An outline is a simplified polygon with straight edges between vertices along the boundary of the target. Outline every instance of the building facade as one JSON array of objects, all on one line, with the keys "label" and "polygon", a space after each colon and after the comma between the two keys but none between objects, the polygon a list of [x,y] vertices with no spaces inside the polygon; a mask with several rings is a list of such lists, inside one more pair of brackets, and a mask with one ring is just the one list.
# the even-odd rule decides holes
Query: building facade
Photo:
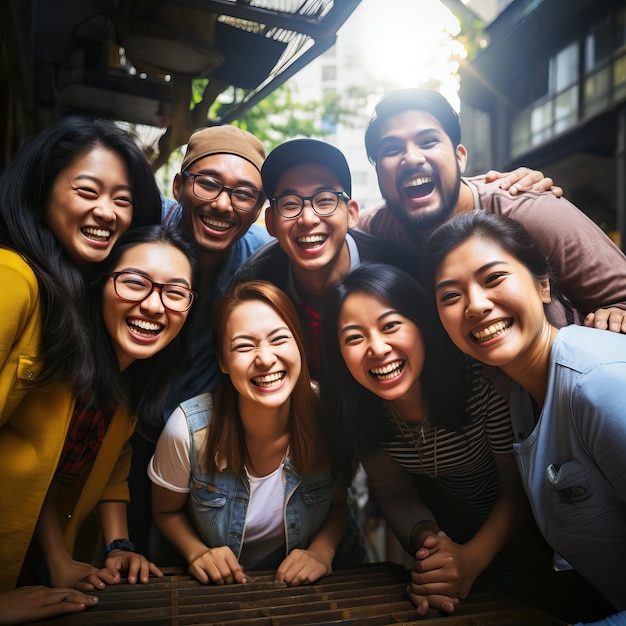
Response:
[{"label": "building facade", "polygon": [[470,153],[469,174],[493,167],[509,169],[522,164],[541,169],[563,187],[568,198],[595,220],[623,249],[626,245],[625,221],[626,209],[626,6],[623,0],[513,0],[486,29],[490,45],[462,70],[460,91],[463,140]]}]

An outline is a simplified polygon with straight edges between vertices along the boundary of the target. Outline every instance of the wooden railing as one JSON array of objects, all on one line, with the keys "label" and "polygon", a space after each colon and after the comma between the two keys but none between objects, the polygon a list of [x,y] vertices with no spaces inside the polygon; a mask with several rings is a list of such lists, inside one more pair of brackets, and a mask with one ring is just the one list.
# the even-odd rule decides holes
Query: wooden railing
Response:
[{"label": "wooden railing", "polygon": [[338,571],[312,585],[293,587],[274,584],[272,572],[251,573],[251,582],[241,585],[202,585],[192,578],[172,569],[165,569],[166,577],[153,579],[148,584],[112,586],[97,592],[100,598],[98,606],[92,610],[38,623],[42,625],[99,625],[103,624],[167,626],[200,625],[256,625],[279,626],[313,624],[349,624],[363,626],[431,623],[448,626],[565,626],[562,622],[530,607],[522,606],[505,597],[486,593],[475,593],[458,606],[453,615],[443,615],[434,610],[424,619],[419,617],[405,594],[410,575],[403,566],[391,563],[377,563],[350,570]]}]

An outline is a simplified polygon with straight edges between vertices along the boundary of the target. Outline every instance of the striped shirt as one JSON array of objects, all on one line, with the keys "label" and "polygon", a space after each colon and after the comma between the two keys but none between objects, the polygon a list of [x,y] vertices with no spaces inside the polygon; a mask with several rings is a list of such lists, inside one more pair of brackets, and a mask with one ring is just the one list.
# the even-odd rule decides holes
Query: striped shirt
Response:
[{"label": "striped shirt", "polygon": [[471,392],[468,404],[468,413],[471,418],[470,423],[460,431],[417,425],[411,428],[401,420],[389,415],[393,437],[383,446],[386,452],[408,472],[416,474],[425,474],[437,480],[441,486],[458,499],[479,519],[485,519],[491,511],[499,496],[499,482],[494,460],[494,454],[512,453],[512,430],[507,403],[490,382],[482,373],[482,364],[474,362]]}]

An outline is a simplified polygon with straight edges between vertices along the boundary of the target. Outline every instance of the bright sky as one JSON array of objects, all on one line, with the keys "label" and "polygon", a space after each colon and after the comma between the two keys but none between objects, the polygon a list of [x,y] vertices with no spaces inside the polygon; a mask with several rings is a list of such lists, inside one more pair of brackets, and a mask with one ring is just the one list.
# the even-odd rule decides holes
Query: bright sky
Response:
[{"label": "bright sky", "polygon": [[459,23],[450,11],[437,0],[362,0],[354,15],[360,14],[364,23],[363,36],[360,40],[363,58],[376,79],[390,82],[395,87],[414,87],[433,80],[441,85],[441,92],[458,108],[458,64],[450,61],[450,55],[456,53],[457,57],[463,54],[462,45],[452,39],[459,32]]}]

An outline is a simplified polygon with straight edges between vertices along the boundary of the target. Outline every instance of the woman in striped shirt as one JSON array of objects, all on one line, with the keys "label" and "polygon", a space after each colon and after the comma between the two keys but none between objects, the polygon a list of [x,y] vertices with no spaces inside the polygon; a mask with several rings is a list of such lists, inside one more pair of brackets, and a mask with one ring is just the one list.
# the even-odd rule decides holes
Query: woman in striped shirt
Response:
[{"label": "woman in striped shirt", "polygon": [[466,358],[447,338],[429,297],[412,278],[400,270],[380,264],[364,264],[339,281],[327,306],[323,322],[323,372],[320,384],[324,418],[335,447],[331,454],[338,472],[349,478],[360,460],[367,472],[370,490],[388,522],[405,549],[416,557],[409,595],[421,615],[432,606],[452,614],[457,603],[466,597],[475,581],[529,516],[512,453],[512,435],[506,403],[482,372],[482,366]]}]

